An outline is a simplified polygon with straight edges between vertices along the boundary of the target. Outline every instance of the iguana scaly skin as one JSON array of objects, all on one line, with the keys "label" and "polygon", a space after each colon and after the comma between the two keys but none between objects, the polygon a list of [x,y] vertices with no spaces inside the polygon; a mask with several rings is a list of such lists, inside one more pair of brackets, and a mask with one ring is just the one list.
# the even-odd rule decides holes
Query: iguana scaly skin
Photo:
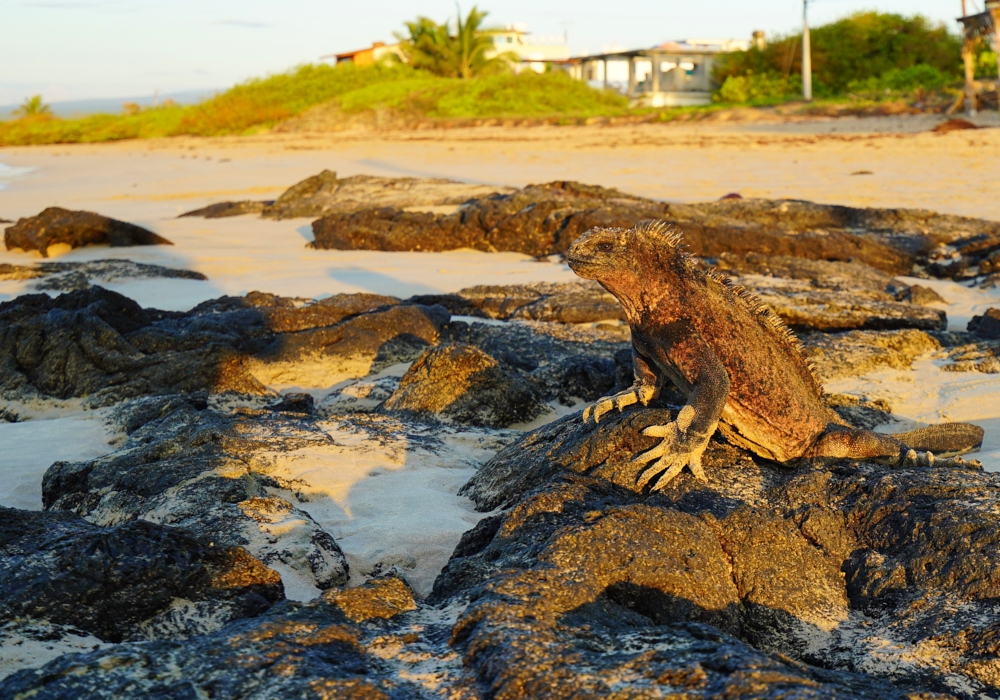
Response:
[{"label": "iguana scaly skin", "polygon": [[684,250],[680,235],[661,222],[648,222],[631,229],[593,229],[576,240],[567,254],[570,267],[581,277],[596,280],[622,303],[631,331],[635,382],[632,388],[600,400],[584,411],[584,419],[598,421],[605,412],[638,404],[646,405],[657,396],[667,378],[689,398],[673,424],[647,427],[643,434],[663,438],[658,446],[636,457],[636,462],[653,462],[638,478],[642,487],[658,476],[653,488],[661,488],[688,465],[697,478],[705,479],[700,459],[717,428],[730,442],[776,462],[787,463],[803,458],[891,458],[921,464],[934,463],[933,454],[918,455],[912,448],[959,453],[980,446],[983,430],[967,424],[946,424],[894,437],[850,427],[824,403],[821,384],[802,354],[798,340],[786,326],[749,293],[714,271],[700,269]]}]

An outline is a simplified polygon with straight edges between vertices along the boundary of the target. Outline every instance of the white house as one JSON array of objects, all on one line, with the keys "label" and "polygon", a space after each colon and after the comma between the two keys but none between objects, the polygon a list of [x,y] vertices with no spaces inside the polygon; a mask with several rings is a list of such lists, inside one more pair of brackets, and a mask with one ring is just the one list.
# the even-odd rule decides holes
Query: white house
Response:
[{"label": "white house", "polygon": [[570,59],[570,50],[564,36],[543,36],[533,35],[527,32],[525,25],[521,24],[508,25],[503,29],[489,32],[493,39],[496,53],[511,52],[517,55],[521,59],[515,70],[521,70],[529,68],[539,72],[543,72],[547,63],[564,61]]}]

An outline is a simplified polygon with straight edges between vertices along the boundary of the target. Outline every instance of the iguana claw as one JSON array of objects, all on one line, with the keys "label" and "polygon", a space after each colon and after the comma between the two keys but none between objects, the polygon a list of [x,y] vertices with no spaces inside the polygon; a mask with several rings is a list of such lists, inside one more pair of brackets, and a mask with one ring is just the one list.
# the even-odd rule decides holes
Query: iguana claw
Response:
[{"label": "iguana claw", "polygon": [[636,386],[611,396],[604,397],[585,409],[583,415],[583,420],[586,424],[592,416],[595,424],[599,423],[600,417],[613,409],[617,409],[620,413],[627,407],[637,403],[647,405],[654,393],[653,387]]},{"label": "iguana claw", "polygon": [[981,468],[982,466],[978,460],[966,460],[961,457],[939,458],[933,453],[928,451],[924,452],[919,452],[913,449],[910,449],[900,454],[899,467],[932,467],[955,468]]},{"label": "iguana claw", "polygon": [[695,477],[701,481],[708,481],[701,463],[701,457],[708,443],[708,438],[687,433],[696,414],[692,406],[685,406],[678,414],[676,421],[665,425],[648,427],[642,431],[643,435],[663,438],[659,445],[633,458],[633,462],[644,463],[656,460],[642,471],[637,481],[639,487],[644,488],[654,477],[658,477],[651,490],[660,490],[688,466]]}]

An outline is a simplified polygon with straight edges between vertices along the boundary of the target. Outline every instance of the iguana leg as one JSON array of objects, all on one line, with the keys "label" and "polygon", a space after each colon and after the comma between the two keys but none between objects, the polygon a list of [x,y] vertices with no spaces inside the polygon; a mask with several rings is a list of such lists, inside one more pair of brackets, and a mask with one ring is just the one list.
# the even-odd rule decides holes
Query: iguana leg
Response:
[{"label": "iguana leg", "polygon": [[653,462],[640,473],[637,484],[641,488],[657,477],[651,489],[660,490],[688,465],[695,477],[703,481],[707,480],[700,461],[716,428],[728,398],[730,383],[728,374],[722,362],[705,342],[693,335],[673,348],[674,353],[686,355],[690,362],[687,368],[692,386],[687,405],[682,408],[674,422],[661,426],[651,426],[642,431],[644,435],[663,438],[659,445],[635,457],[633,461],[639,464]]},{"label": "iguana leg", "polygon": [[633,345],[633,368],[635,381],[632,387],[620,393],[602,398],[584,410],[583,417],[584,423],[588,422],[592,416],[595,424],[599,423],[600,417],[615,408],[621,411],[633,404],[640,403],[645,406],[658,395],[660,382],[658,376],[650,362],[636,351]]}]

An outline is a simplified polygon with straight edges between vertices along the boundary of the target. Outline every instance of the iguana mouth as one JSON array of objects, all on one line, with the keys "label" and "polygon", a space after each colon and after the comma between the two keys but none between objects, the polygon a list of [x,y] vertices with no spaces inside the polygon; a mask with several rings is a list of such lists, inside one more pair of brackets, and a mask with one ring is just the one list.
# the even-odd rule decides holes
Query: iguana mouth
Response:
[{"label": "iguana mouth", "polygon": [[567,263],[571,269],[579,276],[583,276],[589,269],[593,269],[593,260],[577,258],[568,258]]}]

